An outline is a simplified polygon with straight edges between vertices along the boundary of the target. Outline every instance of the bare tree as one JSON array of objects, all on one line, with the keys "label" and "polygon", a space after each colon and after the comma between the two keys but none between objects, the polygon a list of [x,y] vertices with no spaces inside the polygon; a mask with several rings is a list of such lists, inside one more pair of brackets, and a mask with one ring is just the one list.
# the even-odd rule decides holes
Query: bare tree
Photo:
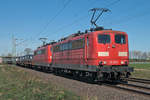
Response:
[{"label": "bare tree", "polygon": [[133,51],[133,57],[134,59],[138,59],[138,52],[137,51]]},{"label": "bare tree", "polygon": [[146,52],[138,51],[130,51],[130,59],[143,60],[141,59],[146,60],[150,59],[150,52]]},{"label": "bare tree", "polygon": [[129,59],[133,59],[133,55],[131,50],[129,53]]},{"label": "bare tree", "polygon": [[12,57],[12,54],[10,53],[7,54],[8,57]]},{"label": "bare tree", "polygon": [[146,60],[148,57],[147,53],[145,51],[142,55],[142,59]]},{"label": "bare tree", "polygon": [[142,55],[142,52],[141,51],[137,51],[137,59],[141,59]]},{"label": "bare tree", "polygon": [[150,59],[150,52],[148,52],[147,54],[148,56],[149,61]]}]

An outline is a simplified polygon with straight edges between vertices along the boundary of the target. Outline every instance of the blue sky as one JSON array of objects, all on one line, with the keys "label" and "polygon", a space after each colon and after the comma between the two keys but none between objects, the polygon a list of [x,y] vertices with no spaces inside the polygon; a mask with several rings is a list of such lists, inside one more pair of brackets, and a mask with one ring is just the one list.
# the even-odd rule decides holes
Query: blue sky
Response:
[{"label": "blue sky", "polygon": [[150,38],[149,40],[150,34],[149,30],[150,24],[150,10],[149,12],[150,6],[150,0],[0,0],[0,47],[1,47],[0,51],[0,55],[10,53],[12,52],[12,33],[18,39],[17,43],[23,42],[22,44],[17,46],[17,53],[21,52],[26,48],[31,48],[34,50],[37,46],[41,45],[41,41],[37,40],[41,37],[48,37],[47,43],[52,40],[57,40],[61,38],[76,32],[79,30],[83,31],[90,28],[90,22],[91,14],[88,9],[95,8],[108,8],[112,12],[104,13],[100,20],[98,21],[98,25],[102,25],[106,28],[111,28],[115,30],[124,31],[128,33],[129,37],[129,42],[130,50],[150,51]]}]

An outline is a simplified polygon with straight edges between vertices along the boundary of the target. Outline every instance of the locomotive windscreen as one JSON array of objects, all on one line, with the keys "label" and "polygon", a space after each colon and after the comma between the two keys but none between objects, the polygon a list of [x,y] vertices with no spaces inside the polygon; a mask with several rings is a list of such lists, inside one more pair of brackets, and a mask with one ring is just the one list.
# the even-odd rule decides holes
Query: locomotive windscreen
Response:
[{"label": "locomotive windscreen", "polygon": [[125,44],[126,42],[126,40],[125,35],[121,34],[117,34],[116,36],[115,34],[115,42],[119,44]]},{"label": "locomotive windscreen", "polygon": [[98,42],[101,43],[105,43],[103,44],[110,43],[110,35],[103,34],[99,34],[98,37]]}]

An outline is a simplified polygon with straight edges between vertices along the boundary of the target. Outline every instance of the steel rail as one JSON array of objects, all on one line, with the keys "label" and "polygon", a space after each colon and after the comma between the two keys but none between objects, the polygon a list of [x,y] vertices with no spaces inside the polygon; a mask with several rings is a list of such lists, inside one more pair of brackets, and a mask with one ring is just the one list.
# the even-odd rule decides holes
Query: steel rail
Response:
[{"label": "steel rail", "polygon": [[150,80],[146,79],[134,78],[130,78],[128,79],[137,80],[150,82]]},{"label": "steel rail", "polygon": [[150,84],[150,82],[144,81],[135,80],[131,79],[128,79],[128,81],[137,82],[139,83]]},{"label": "steel rail", "polygon": [[150,87],[147,87],[139,85],[132,84],[120,82],[117,82],[121,85],[124,85],[137,88],[149,90],[150,92]]},{"label": "steel rail", "polygon": [[129,88],[119,86],[115,85],[114,85],[103,83],[103,85],[108,86],[114,88],[121,89],[119,90],[124,90],[135,93],[141,94],[147,96],[149,96],[150,98],[150,93],[148,92],[141,91]]},{"label": "steel rail", "polygon": [[133,78],[129,78],[128,81],[138,82],[141,83],[150,84],[150,80],[146,79]]}]

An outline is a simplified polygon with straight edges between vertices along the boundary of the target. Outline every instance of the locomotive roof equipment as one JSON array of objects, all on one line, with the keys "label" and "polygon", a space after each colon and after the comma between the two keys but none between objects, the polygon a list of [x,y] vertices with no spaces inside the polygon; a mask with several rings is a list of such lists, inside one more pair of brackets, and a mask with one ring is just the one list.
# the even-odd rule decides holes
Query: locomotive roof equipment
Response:
[{"label": "locomotive roof equipment", "polygon": [[[104,12],[110,12],[110,10],[106,8],[94,8],[89,10],[93,12],[93,13],[92,17],[90,23],[91,21],[91,25],[95,25],[97,29],[98,26],[99,27],[96,23],[96,22],[100,17],[100,15],[101,17]],[[98,12],[99,10],[99,13],[97,17],[95,17],[96,12]],[[102,27],[102,29],[103,29],[103,28]]]}]

